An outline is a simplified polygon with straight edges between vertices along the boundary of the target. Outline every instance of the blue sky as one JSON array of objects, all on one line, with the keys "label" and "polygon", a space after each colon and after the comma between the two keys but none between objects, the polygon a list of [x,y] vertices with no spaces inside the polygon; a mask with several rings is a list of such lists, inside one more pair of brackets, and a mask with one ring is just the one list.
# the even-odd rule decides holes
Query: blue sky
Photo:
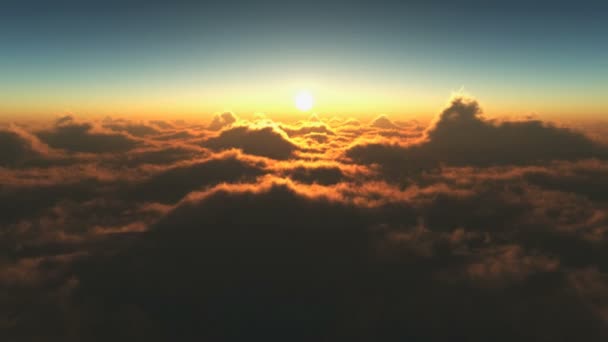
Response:
[{"label": "blue sky", "polygon": [[[41,115],[71,110],[100,114],[134,110],[153,111],[155,105],[167,110],[207,113],[235,107],[242,111],[282,111],[281,107],[257,93],[261,86],[271,92],[276,88],[323,84],[333,94],[343,91],[358,99],[369,95],[367,110],[374,108],[381,112],[411,114],[416,111],[433,111],[420,103],[448,97],[449,92],[462,87],[495,109],[507,113],[539,112],[544,114],[601,115],[608,107],[604,94],[608,91],[607,5],[593,2],[493,2],[470,1],[458,2],[424,1],[404,2],[316,1],[290,2],[250,2],[232,1],[211,3],[191,2],[140,2],[8,1],[0,15],[0,41],[3,52],[0,56],[0,115],[32,114]],[[336,111],[342,106],[350,111],[349,96],[327,96],[326,109]],[[162,103],[146,100],[150,97],[167,99]],[[257,96],[259,101],[245,100]],[[190,104],[182,108],[180,101]]]}]

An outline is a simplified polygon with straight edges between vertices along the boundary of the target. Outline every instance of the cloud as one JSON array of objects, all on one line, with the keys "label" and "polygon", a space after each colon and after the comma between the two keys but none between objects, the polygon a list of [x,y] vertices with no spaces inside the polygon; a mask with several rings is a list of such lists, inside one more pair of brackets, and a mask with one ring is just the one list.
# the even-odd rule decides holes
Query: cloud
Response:
[{"label": "cloud", "polygon": [[130,151],[129,153],[121,154],[113,158],[100,161],[101,165],[108,165],[111,167],[139,167],[147,164],[162,165],[173,165],[173,164],[181,161],[194,159],[198,157],[202,157],[206,155],[206,151],[201,148],[196,146],[180,145],[171,145],[158,148],[152,148]]},{"label": "cloud", "polygon": [[174,340],[176,330],[183,340],[293,340],[322,340],[527,341],[550,340],[602,341],[608,339],[608,204],[604,147],[581,133],[534,120],[503,121],[484,119],[475,101],[456,98],[425,131],[416,123],[377,119],[378,127],[357,124],[341,118],[287,123],[259,117],[251,122],[220,114],[214,127],[192,122],[141,122],[157,132],[127,128],[140,124],[120,119],[84,122],[68,117],[50,123],[41,122],[7,126],[0,131],[0,340]]},{"label": "cloud", "polygon": [[154,139],[159,140],[184,140],[188,139],[193,138],[196,136],[187,131],[178,131],[176,132],[172,132],[155,136]]},{"label": "cloud", "polygon": [[215,131],[231,125],[237,121],[238,119],[235,115],[229,112],[225,112],[214,117],[208,128]]},{"label": "cloud", "polygon": [[328,166],[310,167],[300,166],[287,171],[286,174],[289,178],[299,182],[312,184],[313,183],[325,185],[330,185],[338,183],[346,179],[346,176],[338,166]]},{"label": "cloud", "polygon": [[341,125],[344,126],[360,126],[361,124],[358,120],[351,118],[347,120]]},{"label": "cloud", "polygon": [[0,166],[9,167],[14,167],[22,164],[29,160],[40,157],[40,153],[34,149],[30,140],[14,131],[8,130],[0,130]]},{"label": "cloud", "polygon": [[456,97],[426,132],[425,137],[422,141],[405,145],[395,142],[390,144],[382,143],[366,143],[355,145],[347,151],[347,156],[360,163],[381,165],[395,172],[396,169],[408,170],[431,167],[441,164],[465,166],[519,165],[540,163],[556,160],[580,160],[590,158],[600,158],[604,159],[608,157],[608,148],[588,138],[581,133],[533,120],[523,121],[508,121],[499,123],[484,119],[476,101]]},{"label": "cloud", "polygon": [[323,144],[328,142],[329,141],[329,137],[325,134],[319,133],[309,133],[311,134],[306,134],[305,137],[314,141],[320,144]]},{"label": "cloud", "polygon": [[245,153],[276,159],[288,159],[293,157],[294,153],[298,148],[295,144],[288,140],[287,137],[276,131],[271,127],[255,128],[251,128],[244,126],[238,126],[223,131],[216,137],[209,138],[202,142],[202,146],[215,150],[223,150],[235,148],[240,149]]},{"label": "cloud", "polygon": [[545,188],[565,192],[578,194],[595,201],[608,201],[608,180],[605,176],[608,171],[607,165],[596,160],[575,163],[554,163],[551,168],[532,170],[523,175],[529,183]]},{"label": "cloud", "polygon": [[75,120],[73,116],[69,115],[65,115],[56,119],[55,124],[58,125],[68,124],[75,121],[73,120]]},{"label": "cloud", "polygon": [[481,251],[483,256],[478,262],[468,265],[467,270],[468,275],[477,280],[491,284],[493,283],[503,287],[513,281],[520,281],[526,278],[531,274],[538,273],[553,272],[559,268],[559,260],[542,255],[526,255],[524,250],[519,245],[508,245]]},{"label": "cloud", "polygon": [[306,135],[313,133],[321,133],[327,135],[334,135],[334,132],[326,125],[322,123],[314,122],[306,122],[299,125],[294,126],[282,125],[279,127],[290,137]]},{"label": "cloud", "polygon": [[162,120],[151,120],[150,123],[162,129],[168,130],[169,129],[173,129],[174,127],[175,126],[170,123],[166,122]]},{"label": "cloud", "polygon": [[[305,326],[304,335],[313,338],[324,329],[325,322],[337,313],[330,308],[342,297],[341,284],[348,280],[361,264],[366,235],[361,227],[343,226],[342,222],[356,222],[357,213],[346,206],[326,200],[312,201],[299,195],[287,186],[272,185],[268,187],[244,189],[238,192],[217,189],[185,201],[154,226],[146,239],[155,247],[149,250],[135,245],[133,252],[97,265],[102,273],[93,273],[91,266],[85,264],[79,273],[81,295],[89,297],[96,297],[111,306],[118,305],[121,297],[137,307],[138,298],[150,303],[152,312],[156,312],[154,319],[169,324],[156,327],[162,335],[171,324],[178,324],[185,335],[194,334],[195,326],[186,319],[189,309],[198,310],[203,317],[214,316],[215,325],[203,333],[208,336],[286,337],[289,331]],[[146,281],[142,289],[136,291],[137,279],[130,265],[142,264],[137,273]],[[171,314],[166,310],[156,310],[166,305],[186,308]],[[170,293],[175,291],[183,293],[172,300]],[[122,273],[123,284],[119,285],[117,275]],[[131,263],[121,263],[120,259],[131,259]],[[237,331],[233,330],[234,326],[242,327]],[[161,250],[171,251],[168,255]]]},{"label": "cloud", "polygon": [[253,179],[264,174],[264,165],[239,158],[239,154],[231,153],[211,157],[203,161],[190,164],[173,167],[152,176],[140,182],[136,182],[130,187],[126,189],[125,197],[147,202],[176,203],[189,193],[205,186],[210,186],[224,182],[235,182],[248,179]]},{"label": "cloud", "polygon": [[135,124],[131,123],[123,124],[111,123],[113,124],[105,124],[104,127],[109,129],[113,131],[122,132],[126,132],[133,136],[140,137],[159,134],[160,131],[153,127],[148,125],[142,124]]},{"label": "cloud", "polygon": [[371,124],[372,128],[373,127],[384,129],[398,129],[399,127],[390,120],[387,116],[383,115],[381,115],[373,120]]},{"label": "cloud", "polygon": [[597,144],[582,134],[568,129],[556,127],[536,120],[495,123],[484,119],[480,116],[481,111],[476,101],[457,98],[452,101],[450,106],[441,113],[439,119],[427,133],[428,141],[421,146],[423,152],[436,154],[439,160],[461,165],[465,164],[518,164],[552,160],[576,160],[597,157],[605,158],[608,154],[605,147]]},{"label": "cloud", "polygon": [[11,184],[4,184],[0,192],[0,222],[5,223],[13,223],[19,220],[33,217],[63,200],[70,199],[75,201],[82,200],[95,196],[96,190],[100,184],[95,180],[81,180],[73,181],[68,179],[63,183],[57,184],[26,186],[18,186]]},{"label": "cloud", "polygon": [[134,148],[138,145],[137,141],[129,137],[122,134],[106,132],[97,132],[91,123],[75,123],[71,120],[68,121],[60,120],[56,126],[50,129],[39,131],[35,133],[38,138],[53,148],[61,149],[73,152],[101,153],[112,152],[124,152]]},{"label": "cloud", "polygon": [[[516,239],[505,245],[500,237],[503,232],[488,228],[489,237],[460,228],[449,232],[419,225],[404,202],[400,210],[387,203],[372,207],[362,207],[341,196],[332,196],[279,180],[271,180],[256,184],[223,185],[186,197],[135,244],[110,258],[88,259],[77,271],[80,297],[96,299],[114,312],[133,306],[155,323],[141,325],[162,335],[170,333],[178,325],[187,336],[253,336],[266,339],[285,339],[294,329],[303,330],[307,339],[359,336],[384,339],[425,338],[443,340],[457,332],[471,340],[483,340],[489,336],[533,340],[546,336],[575,336],[582,330],[590,340],[605,336],[600,308],[589,308],[586,301],[604,295],[604,287],[592,291],[592,281],[603,276],[573,276],[561,270],[560,257],[516,244]],[[200,321],[187,319],[196,311],[198,317],[213,317],[215,324],[200,331]],[[574,330],[555,328],[554,320],[577,322]],[[375,329],[359,330],[357,324],[361,319]],[[428,330],[440,323],[448,330]],[[99,311],[87,312],[98,320]],[[480,320],[486,320],[483,330],[478,328]],[[521,324],[514,328],[509,323],[521,320]],[[232,335],[235,325],[243,329]],[[120,324],[112,329],[123,330],[124,326]],[[578,297],[583,292],[586,300]]]}]

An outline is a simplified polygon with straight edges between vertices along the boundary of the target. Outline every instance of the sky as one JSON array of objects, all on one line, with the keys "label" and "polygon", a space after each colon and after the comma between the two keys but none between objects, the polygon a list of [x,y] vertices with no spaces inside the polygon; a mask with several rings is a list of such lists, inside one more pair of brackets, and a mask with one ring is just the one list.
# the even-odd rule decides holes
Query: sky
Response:
[{"label": "sky", "polygon": [[0,5],[0,341],[153,341],[297,341],[469,341],[473,342],[608,341],[608,96],[608,2],[522,1],[215,1],[3,1]]},{"label": "sky", "polygon": [[522,1],[497,2],[465,1],[446,3],[439,1],[232,1],[210,2],[184,1],[170,2],[112,1],[7,1],[0,15],[0,115],[12,118],[51,117],[68,113],[87,116],[178,117],[210,118],[215,113],[231,111],[244,115],[263,113],[275,116],[302,116],[292,103],[297,91],[308,90],[315,98],[314,113],[365,116],[385,114],[403,117],[429,116],[439,111],[451,93],[462,91],[473,94],[485,103],[486,110],[494,115],[600,118],[608,112],[608,46],[605,41],[608,31],[605,21],[608,6],[600,2]]}]

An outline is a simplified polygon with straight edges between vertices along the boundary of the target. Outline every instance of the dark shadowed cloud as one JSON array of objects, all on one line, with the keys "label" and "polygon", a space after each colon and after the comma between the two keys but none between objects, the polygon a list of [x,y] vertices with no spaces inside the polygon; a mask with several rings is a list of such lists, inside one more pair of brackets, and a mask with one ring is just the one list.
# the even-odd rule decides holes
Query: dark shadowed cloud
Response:
[{"label": "dark shadowed cloud", "polygon": [[192,191],[199,190],[205,186],[213,185],[224,182],[236,182],[240,180],[253,179],[264,174],[264,165],[244,160],[239,159],[237,154],[228,154],[187,165],[174,167],[159,173],[141,182],[134,183],[132,188],[127,189],[125,196],[146,202],[175,203]]},{"label": "dark shadowed cloud", "polygon": [[151,135],[159,134],[160,131],[153,127],[148,125],[142,124],[135,124],[131,123],[123,124],[112,123],[110,124],[105,124],[104,127],[114,131],[121,132],[126,132],[133,136],[140,137]]},{"label": "dark shadowed cloud", "polygon": [[104,165],[110,165],[110,167],[138,167],[146,164],[165,165],[173,165],[173,163],[205,156],[206,152],[199,147],[193,146],[170,145],[157,148],[130,151],[130,153],[122,154],[108,159],[101,162]]},{"label": "dark shadowed cloud", "polygon": [[277,159],[287,159],[293,156],[293,154],[298,148],[284,136],[277,132],[272,127],[252,128],[242,126],[228,129],[223,131],[216,137],[210,138],[202,142],[202,146],[215,150],[223,150],[235,148],[240,149],[245,153]]},{"label": "dark shadowed cloud", "polygon": [[552,160],[577,160],[596,157],[608,158],[608,149],[604,146],[600,146],[582,134],[565,128],[560,128],[536,120],[495,123],[481,118],[481,111],[476,101],[458,98],[453,100],[450,106],[441,113],[438,120],[427,133],[428,141],[421,146],[422,153],[430,153],[436,155],[438,160],[450,163],[464,165],[515,164],[541,162]]},{"label": "dark shadowed cloud", "polygon": [[60,122],[54,127],[50,129],[36,132],[36,135],[45,143],[54,148],[66,150],[72,152],[104,153],[105,152],[122,152],[130,150],[137,146],[137,141],[129,137],[122,134],[106,132],[98,132],[93,129],[93,125],[86,123],[75,123],[71,121],[65,122]]},{"label": "dark shadowed cloud", "polygon": [[[306,190],[279,183],[268,183],[261,185],[225,186],[194,195],[181,203],[156,224],[140,241],[118,255],[85,262],[78,270],[80,299],[93,298],[116,311],[129,307],[137,308],[137,315],[148,317],[141,325],[168,339],[176,327],[185,335],[234,340],[252,336],[269,340],[288,338],[297,330],[302,340],[328,338],[340,340],[359,337],[392,340],[412,339],[443,340],[455,334],[479,341],[489,338],[506,341],[517,338],[526,340],[572,338],[579,336],[581,328],[592,339],[606,337],[601,317],[579,297],[579,291],[593,291],[588,284],[580,290],[572,286],[569,271],[560,269],[560,258],[542,252],[549,247],[539,244],[532,249],[526,238],[512,237],[508,243],[502,242],[504,230],[487,226],[487,235],[468,230],[479,223],[472,221],[454,221],[461,227],[448,231],[417,225],[414,212],[404,203],[399,210],[393,203],[369,208],[322,195],[310,195]],[[504,217],[481,208],[490,223]],[[124,332],[126,321],[115,327],[117,333]],[[555,328],[554,321],[569,322],[562,328]],[[453,215],[463,209],[458,207],[445,209]],[[98,320],[98,311],[92,311],[90,320]],[[446,202],[438,201],[432,205],[442,207]],[[367,329],[360,328],[361,320],[367,323]],[[214,325],[200,327],[210,319]],[[438,324],[446,329],[430,329]],[[505,223],[508,231],[515,226]],[[102,329],[97,323],[93,328]]]},{"label": "dark shadowed cloud", "polygon": [[324,185],[329,185],[338,183],[345,180],[347,178],[339,167],[333,166],[305,167],[301,166],[285,171],[288,177],[296,181],[309,184],[316,183]]},{"label": "dark shadowed cloud", "polygon": [[193,138],[196,136],[186,131],[178,131],[176,132],[171,132],[159,135],[154,137],[154,139],[159,140],[183,140]]},{"label": "dark shadowed cloud", "polygon": [[30,141],[16,132],[8,130],[0,130],[0,166],[9,167],[17,166],[29,160],[39,157],[40,155],[33,147]]},{"label": "dark shadowed cloud", "polygon": [[481,111],[476,101],[456,97],[427,131],[424,140],[403,145],[396,141],[389,143],[366,143],[353,146],[347,152],[347,156],[360,163],[381,165],[394,173],[402,172],[406,174],[412,170],[424,169],[443,164],[465,166],[517,165],[541,163],[556,160],[579,160],[591,158],[608,158],[608,147],[594,141],[579,132],[534,120],[496,122],[485,119],[481,116]]}]

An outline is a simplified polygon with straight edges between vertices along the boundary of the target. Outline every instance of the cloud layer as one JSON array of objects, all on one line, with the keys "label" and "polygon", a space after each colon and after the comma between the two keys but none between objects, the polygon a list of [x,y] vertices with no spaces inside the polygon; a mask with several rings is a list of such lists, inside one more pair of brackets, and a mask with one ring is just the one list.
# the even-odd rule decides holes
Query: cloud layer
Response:
[{"label": "cloud layer", "polygon": [[331,340],[602,341],[608,338],[608,149],[590,133],[539,121],[501,121],[485,118],[475,100],[455,97],[428,128],[413,122],[395,122],[384,116],[365,124],[349,118],[316,117],[295,123],[277,122],[261,117],[248,121],[225,112],[206,124],[162,121],[138,122],[108,118],[99,122],[79,121],[71,116],[33,126],[14,124],[0,129],[0,337],[4,340],[102,341],[165,340]]},{"label": "cloud layer", "polygon": [[[560,128],[536,120],[495,122],[483,118],[479,107],[476,101],[457,97],[439,116],[435,123],[426,130],[424,138],[420,142],[403,146],[398,142],[391,144],[363,144],[354,147],[347,153],[357,161],[366,163],[392,164],[407,164],[426,165],[443,163],[451,165],[468,166],[517,165],[539,163],[555,160],[578,160],[590,158],[608,158],[608,151],[606,147],[590,139],[581,133],[565,128]],[[376,127],[390,128],[392,124],[382,117],[373,122]]]}]

